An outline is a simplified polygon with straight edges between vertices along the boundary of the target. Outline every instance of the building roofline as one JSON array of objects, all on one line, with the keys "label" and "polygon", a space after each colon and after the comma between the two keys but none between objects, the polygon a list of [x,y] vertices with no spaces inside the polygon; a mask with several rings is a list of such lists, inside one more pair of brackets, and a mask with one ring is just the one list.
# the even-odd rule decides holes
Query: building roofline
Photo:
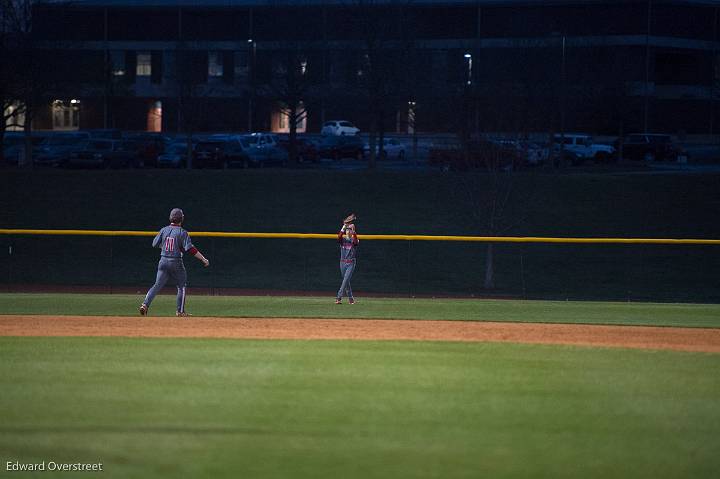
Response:
[{"label": "building roofline", "polygon": [[[38,4],[63,5],[70,7],[185,7],[213,7],[217,8],[248,7],[307,6],[353,6],[358,4],[360,0],[44,0],[34,2]],[[429,6],[433,5],[502,6],[514,6],[572,5],[585,4],[626,3],[618,0],[478,0],[373,0],[365,2],[366,6],[390,5]],[[720,0],[673,0],[669,3],[699,5],[720,6]]]}]

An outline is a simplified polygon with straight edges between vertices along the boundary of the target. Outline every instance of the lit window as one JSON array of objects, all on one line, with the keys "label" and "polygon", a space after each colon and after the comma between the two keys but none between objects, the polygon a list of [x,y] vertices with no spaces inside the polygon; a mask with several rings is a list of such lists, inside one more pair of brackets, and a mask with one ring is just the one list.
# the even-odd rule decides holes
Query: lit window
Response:
[{"label": "lit window", "polygon": [[221,52],[215,52],[209,52],[208,57],[208,77],[223,77],[223,57]]},{"label": "lit window", "polygon": [[136,76],[151,76],[152,72],[152,65],[151,54],[148,52],[137,52],[137,57]]},{"label": "lit window", "polygon": [[[273,131],[279,133],[288,133],[290,129],[290,110],[285,108],[280,108],[273,113]],[[296,120],[296,130],[298,133],[302,133],[306,132],[307,126],[307,111],[302,101],[297,107]]]},{"label": "lit window", "polygon": [[22,130],[25,122],[25,110],[23,105],[19,102],[11,102],[5,109],[4,114],[6,129],[8,131],[18,131]]},{"label": "lit window", "polygon": [[58,130],[77,130],[79,126],[80,101],[76,99],[73,103],[60,100],[55,100],[52,104],[52,109],[53,129]]}]

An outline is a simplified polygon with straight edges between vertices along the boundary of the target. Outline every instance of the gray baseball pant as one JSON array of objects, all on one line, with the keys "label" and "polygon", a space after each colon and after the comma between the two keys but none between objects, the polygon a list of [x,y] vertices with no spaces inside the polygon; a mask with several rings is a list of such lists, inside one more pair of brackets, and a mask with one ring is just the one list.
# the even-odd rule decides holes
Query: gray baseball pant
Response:
[{"label": "gray baseball pant", "polygon": [[159,262],[155,284],[151,288],[148,292],[143,303],[149,307],[154,298],[162,289],[168,281],[172,279],[177,288],[177,312],[184,312],[185,308],[186,284],[187,275],[182,259],[161,258]]},{"label": "gray baseball pant", "polygon": [[353,298],[353,295],[350,281],[355,269],[356,264],[355,261],[350,262],[340,261],[340,270],[342,278],[342,282],[339,290],[336,297],[340,300],[343,296],[345,292],[348,298]]}]

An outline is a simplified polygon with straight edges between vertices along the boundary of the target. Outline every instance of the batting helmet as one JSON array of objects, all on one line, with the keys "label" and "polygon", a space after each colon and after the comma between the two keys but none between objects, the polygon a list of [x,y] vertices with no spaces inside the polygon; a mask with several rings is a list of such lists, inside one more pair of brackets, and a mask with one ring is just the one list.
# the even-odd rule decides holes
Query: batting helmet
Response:
[{"label": "batting helmet", "polygon": [[179,224],[183,222],[184,216],[183,210],[179,208],[175,208],[171,210],[169,218],[172,223]]}]

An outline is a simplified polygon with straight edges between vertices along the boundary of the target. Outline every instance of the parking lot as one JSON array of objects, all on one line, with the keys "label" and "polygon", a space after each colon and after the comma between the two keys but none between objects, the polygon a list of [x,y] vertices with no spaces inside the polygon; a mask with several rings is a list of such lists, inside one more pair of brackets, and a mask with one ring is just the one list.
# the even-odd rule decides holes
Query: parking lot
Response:
[{"label": "parking lot", "polygon": [[[189,162],[192,168],[210,168],[285,167],[290,166],[288,134],[264,133],[206,133],[193,135],[190,141],[181,135],[104,130],[69,132],[33,132],[33,167],[76,168],[187,168]],[[508,135],[496,134],[487,138],[471,139],[468,145],[469,155],[475,162],[469,165],[461,162],[468,158],[457,136],[448,134],[431,134],[408,135],[388,134],[384,139],[382,152],[377,149],[375,167],[379,169],[427,169],[462,170],[487,162],[488,151],[515,167],[573,168],[632,169],[656,172],[707,172],[720,170],[720,144],[701,139],[673,143],[683,156],[638,160],[628,158],[618,159],[613,144],[617,145],[617,139],[601,136],[591,146],[587,139],[584,152],[571,144],[561,151],[565,161],[556,161],[560,156],[557,144],[553,148],[553,155],[541,136],[519,142]],[[352,136],[310,134],[298,134],[296,141],[297,162],[291,166],[306,169],[360,170],[367,168],[370,155],[368,134],[360,133]],[[4,144],[5,167],[14,167],[25,152],[24,134],[20,132],[7,132]]]}]

